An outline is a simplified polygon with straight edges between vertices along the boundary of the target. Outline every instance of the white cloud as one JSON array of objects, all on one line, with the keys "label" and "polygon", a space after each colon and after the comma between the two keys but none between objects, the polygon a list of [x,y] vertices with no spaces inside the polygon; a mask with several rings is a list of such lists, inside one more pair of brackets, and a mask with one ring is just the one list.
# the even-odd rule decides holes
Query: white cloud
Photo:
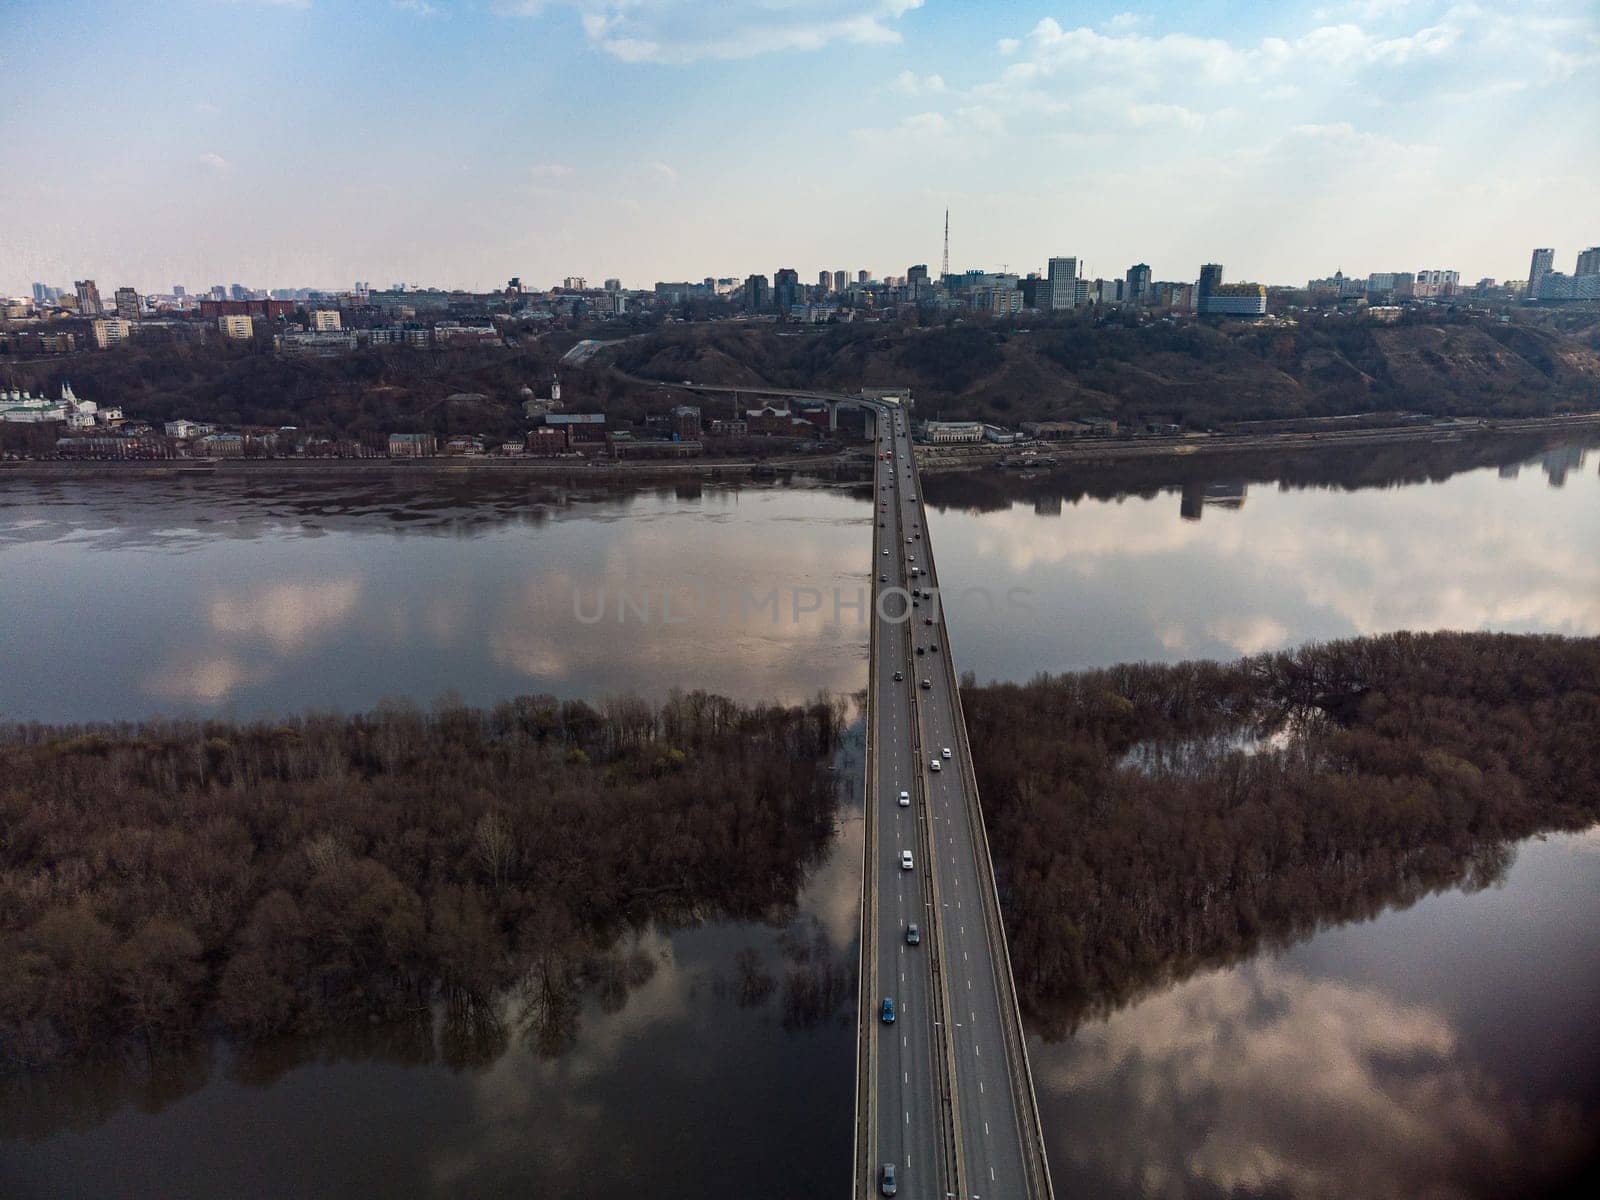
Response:
[{"label": "white cloud", "polygon": [[498,0],[493,10],[505,16],[538,17],[558,7],[577,11],[585,35],[593,46],[621,61],[681,65],[707,60],[742,59],[773,52],[819,50],[833,44],[895,44],[902,40],[896,24],[905,14],[921,6],[922,0],[727,0],[712,3],[682,3],[678,0]]},{"label": "white cloud", "polygon": [[538,163],[531,167],[529,173],[536,178],[563,178],[573,174],[575,168],[559,162]]},{"label": "white cloud", "polygon": [[199,164],[218,173],[223,173],[229,170],[231,165],[225,157],[213,151],[206,151],[201,154],[198,159]]},{"label": "white cloud", "polygon": [[678,178],[678,172],[669,164],[663,161],[656,161],[651,164],[651,169],[657,176],[670,182],[675,182]]},{"label": "white cloud", "polygon": [[1004,56],[1012,56],[1021,48],[1021,42],[1019,39],[1012,37],[1008,37],[998,40],[997,47],[999,53]]},{"label": "white cloud", "polygon": [[903,70],[894,80],[891,85],[892,89],[902,95],[915,97],[931,93],[942,93],[946,91],[946,83],[939,74],[920,76],[909,70]]},{"label": "white cloud", "polygon": [[391,0],[392,6],[397,9],[421,17],[427,18],[441,15],[441,10],[427,0]]}]

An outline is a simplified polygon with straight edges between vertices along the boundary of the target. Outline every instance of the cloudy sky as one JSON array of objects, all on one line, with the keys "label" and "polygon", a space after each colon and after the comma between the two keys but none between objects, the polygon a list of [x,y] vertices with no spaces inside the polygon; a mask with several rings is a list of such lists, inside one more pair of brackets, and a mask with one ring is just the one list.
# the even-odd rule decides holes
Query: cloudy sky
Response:
[{"label": "cloudy sky", "polygon": [[901,274],[911,262],[939,263],[942,211],[951,209],[952,267],[1039,269],[1050,254],[1077,254],[1092,274],[1112,276],[1143,260],[1163,279],[1194,279],[1200,261],[1223,261],[1229,278],[1294,283],[1322,273],[1452,267],[1469,277],[1523,278],[1532,245],[1556,246],[1558,270],[1600,239],[1600,5],[1592,0],[1217,2],[1102,4],[1041,0],[170,0],[157,4],[0,2],[0,293],[89,276],[108,286],[347,286],[356,280],[490,287],[515,274],[542,285],[568,274],[619,276],[629,285],[793,267]]}]

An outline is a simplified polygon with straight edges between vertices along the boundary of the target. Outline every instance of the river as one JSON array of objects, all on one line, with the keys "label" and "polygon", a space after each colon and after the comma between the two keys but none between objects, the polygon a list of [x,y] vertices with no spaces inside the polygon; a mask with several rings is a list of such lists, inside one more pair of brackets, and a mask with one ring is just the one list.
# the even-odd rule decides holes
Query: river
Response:
[{"label": "river", "polygon": [[[236,480],[221,476],[137,481],[0,479],[0,719],[62,721],[363,708],[387,698],[489,702],[524,691],[583,697],[699,686],[753,701],[864,687],[868,488],[694,484],[623,493],[504,481]],[[838,838],[793,905],[761,922],[641,929],[625,951],[648,968],[618,988],[585,996],[570,1040],[554,1048],[518,1036],[474,1042],[447,1023],[234,1050],[225,1046],[6,1081],[0,1092],[0,1195],[460,1195],[702,1196],[734,1189],[788,1196],[843,1194],[848,1182],[854,1035],[850,1003],[796,999],[811,967],[853,955],[860,852],[859,796],[841,808]],[[1600,1052],[1589,1019],[1600,997],[1600,846],[1593,831],[1522,843],[1498,886],[1441,895],[1167,987],[1032,1053],[1059,1194],[1494,1195],[1508,1163],[1572,1164],[1600,1124]],[[1322,638],[1406,628],[1480,628],[1600,634],[1600,455],[1582,445],[1503,443],[1431,450],[1425,471],[1404,460],[1183,465],[1167,477],[940,478],[926,482],[957,663],[984,680],[1140,658],[1226,657]],[[752,961],[774,986],[741,989]]]}]

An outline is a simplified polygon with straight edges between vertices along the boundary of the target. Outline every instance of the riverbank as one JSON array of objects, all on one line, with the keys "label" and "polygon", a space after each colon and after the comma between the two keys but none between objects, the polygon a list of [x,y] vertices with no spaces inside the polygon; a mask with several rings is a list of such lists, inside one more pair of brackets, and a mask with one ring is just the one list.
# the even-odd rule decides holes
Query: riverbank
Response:
[{"label": "riverbank", "polygon": [[33,460],[0,463],[0,478],[112,476],[119,479],[192,475],[279,476],[344,474],[388,478],[482,475],[513,477],[523,475],[548,480],[584,480],[759,479],[783,475],[802,475],[833,478],[864,473],[868,467],[865,452],[854,448],[829,455],[793,456],[761,460],[684,460],[641,462],[592,460],[578,466],[569,460],[476,457],[407,459],[297,458],[259,459],[189,459],[110,461]]},{"label": "riverbank", "polygon": [[1033,463],[1027,461],[1017,446],[979,446],[917,447],[919,467],[923,473],[1009,469],[1047,469],[1080,464],[1093,465],[1142,459],[1167,460],[1206,455],[1415,444],[1431,444],[1531,433],[1600,431],[1600,412],[1567,416],[1487,421],[1457,421],[1383,429],[1302,431],[1261,434],[1195,434],[1170,437],[1098,438],[1034,445]]}]

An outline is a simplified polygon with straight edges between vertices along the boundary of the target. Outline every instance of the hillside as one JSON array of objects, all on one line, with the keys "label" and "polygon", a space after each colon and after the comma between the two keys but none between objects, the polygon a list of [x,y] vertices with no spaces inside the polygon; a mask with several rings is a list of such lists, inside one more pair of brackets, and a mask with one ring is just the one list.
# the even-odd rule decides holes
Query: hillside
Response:
[{"label": "hillside", "polygon": [[1128,325],[1081,316],[1029,330],[972,322],[933,327],[866,325],[800,331],[742,324],[687,326],[638,340],[617,351],[616,364],[633,376],[670,381],[850,389],[866,386],[911,385],[926,415],[1000,421],[1110,417],[1129,423],[1160,419],[1200,427],[1227,420],[1332,415],[1376,409],[1409,409],[1440,414],[1514,416],[1592,408],[1600,391],[1600,354],[1588,329],[1561,330],[1448,316],[1387,326],[1344,318],[1308,318],[1292,328],[1216,327],[1196,323]]}]

